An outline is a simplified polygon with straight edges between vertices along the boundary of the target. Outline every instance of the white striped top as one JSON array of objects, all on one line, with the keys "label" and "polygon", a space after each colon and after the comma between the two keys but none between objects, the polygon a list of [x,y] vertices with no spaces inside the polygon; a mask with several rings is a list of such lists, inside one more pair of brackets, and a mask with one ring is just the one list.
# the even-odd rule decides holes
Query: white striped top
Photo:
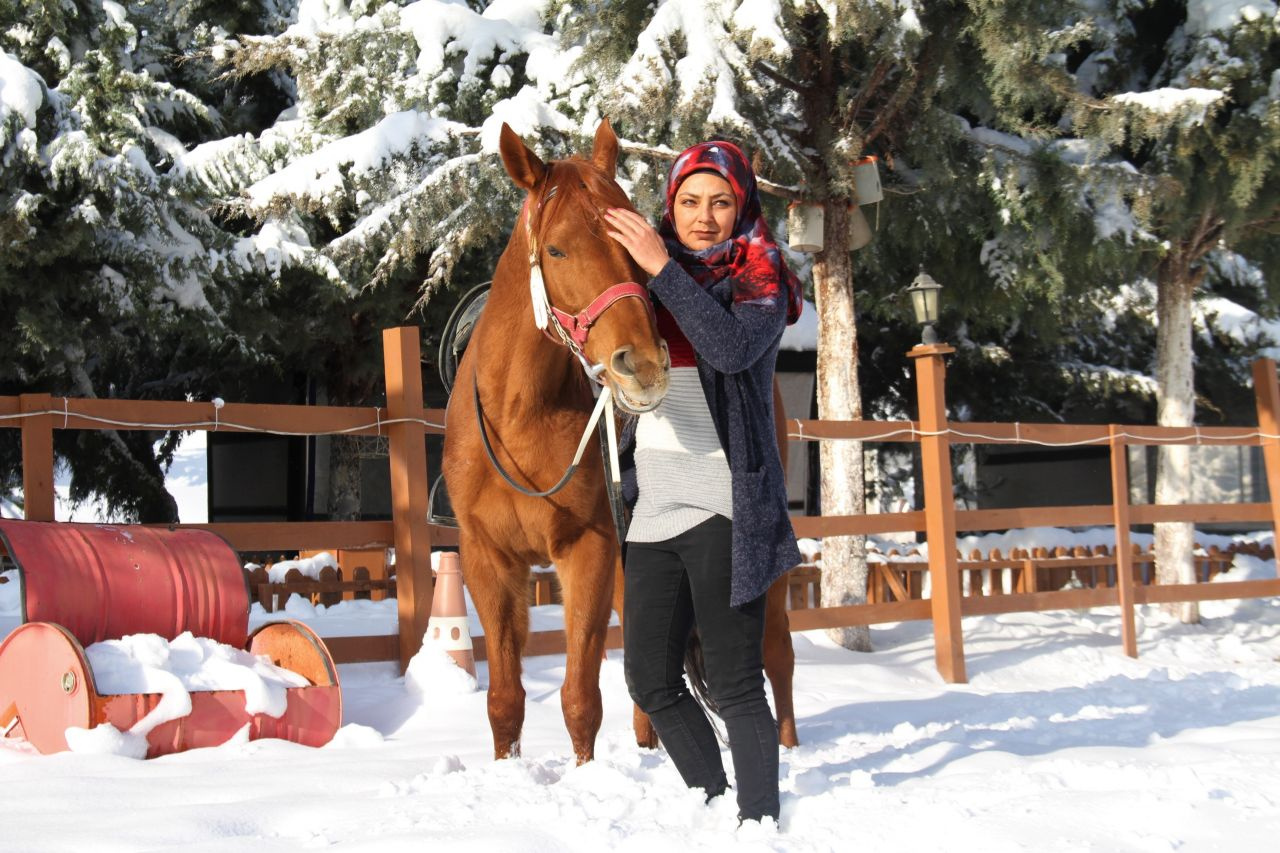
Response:
[{"label": "white striped top", "polygon": [[715,514],[732,518],[731,479],[726,456],[717,436],[696,366],[671,367],[668,394],[655,409],[638,417],[635,456],[639,494],[626,539],[632,542],[654,542],[666,540],[690,529]]}]

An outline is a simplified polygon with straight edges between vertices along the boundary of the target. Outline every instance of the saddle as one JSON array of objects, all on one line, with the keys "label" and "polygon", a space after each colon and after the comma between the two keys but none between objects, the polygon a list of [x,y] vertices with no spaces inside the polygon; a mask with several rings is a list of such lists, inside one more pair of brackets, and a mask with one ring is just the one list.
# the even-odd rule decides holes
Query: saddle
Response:
[{"label": "saddle", "polygon": [[[487,301],[492,282],[485,282],[474,287],[463,295],[448,318],[441,337],[437,360],[440,379],[447,393],[451,393],[459,364],[471,337],[476,323]],[[429,493],[428,504],[428,519],[430,523],[456,529],[458,525],[448,494],[444,477],[442,473],[436,477]]]},{"label": "saddle", "polygon": [[[440,379],[447,393],[451,394],[458,367],[479,318],[487,301],[492,281],[477,285],[464,294],[448,318],[441,337],[437,360]],[[448,494],[446,481],[442,472],[435,479],[428,496],[428,521],[433,524],[457,529],[459,525]],[[620,494],[610,488],[608,497],[620,543],[624,541],[630,515]],[[602,423],[599,428],[600,452],[607,469],[609,462],[605,429]]]}]

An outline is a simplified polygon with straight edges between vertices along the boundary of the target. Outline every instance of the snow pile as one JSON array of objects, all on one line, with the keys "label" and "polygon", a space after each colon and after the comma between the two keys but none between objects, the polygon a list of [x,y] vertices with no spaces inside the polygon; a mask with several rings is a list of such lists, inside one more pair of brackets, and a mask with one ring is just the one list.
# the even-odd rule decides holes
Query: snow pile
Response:
[{"label": "snow pile", "polygon": [[43,90],[38,76],[7,52],[0,50],[0,124],[7,124],[10,115],[15,114],[20,115],[27,127],[34,127],[36,123],[36,112],[44,102]]},{"label": "snow pile", "polygon": [[1229,31],[1237,27],[1242,23],[1277,16],[1277,4],[1268,0],[1191,0],[1187,5],[1186,16],[1188,33],[1194,36],[1202,36],[1217,31]]},{"label": "snow pile", "polygon": [[0,572],[0,642],[12,630],[22,622],[22,615],[21,586],[18,572],[14,570]]},{"label": "snow pile", "polygon": [[157,726],[191,713],[190,691],[244,691],[247,713],[279,717],[287,710],[287,688],[309,686],[310,682],[300,675],[276,666],[263,657],[185,632],[170,642],[155,634],[136,634],[92,644],[85,649],[99,695],[161,693],[161,701],[126,733],[107,725],[88,730],[72,727],[67,730],[68,744],[73,751],[116,754],[142,758],[146,752],[146,735]]},{"label": "snow pile", "polygon": [[338,563],[332,554],[326,551],[313,556],[294,560],[286,560],[275,563],[268,569],[268,580],[273,583],[280,583],[284,582],[289,571],[296,569],[306,577],[318,580],[321,572],[327,567],[338,569]]},{"label": "snow pile", "polygon": [[1227,97],[1227,93],[1217,89],[1197,88],[1175,88],[1167,87],[1145,92],[1124,93],[1115,96],[1112,100],[1122,104],[1130,104],[1150,112],[1160,114],[1182,114],[1185,125],[1201,125],[1207,117],[1209,110]]},{"label": "snow pile", "polygon": [[420,650],[410,661],[405,673],[405,687],[409,694],[421,700],[427,700],[442,693],[452,695],[476,692],[478,688],[478,680],[457,664],[451,656],[427,634]]}]

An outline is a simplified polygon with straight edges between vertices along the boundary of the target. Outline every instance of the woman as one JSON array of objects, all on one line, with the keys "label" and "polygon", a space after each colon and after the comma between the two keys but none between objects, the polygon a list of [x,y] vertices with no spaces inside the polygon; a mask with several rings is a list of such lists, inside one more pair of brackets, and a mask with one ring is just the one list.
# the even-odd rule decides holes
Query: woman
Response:
[{"label": "woman", "polygon": [[699,629],[710,695],[726,727],[735,773],[740,820],[778,819],[778,728],[765,698],[762,653],[766,590],[775,579],[801,561],[789,517],[772,413],[774,363],[783,328],[799,315],[800,285],[782,259],[762,215],[754,173],[740,148],[719,140],[693,146],[680,155],[669,174],[664,217],[657,231],[637,213],[618,209],[605,213],[611,234],[650,276],[660,332],[668,343],[672,364],[669,392],[655,411],[639,416],[635,429],[634,455],[637,493],[627,536],[624,600],[625,673],[632,698],[648,716],[685,782],[714,798],[727,788],[716,733],[684,683],[683,658],[691,629]]}]

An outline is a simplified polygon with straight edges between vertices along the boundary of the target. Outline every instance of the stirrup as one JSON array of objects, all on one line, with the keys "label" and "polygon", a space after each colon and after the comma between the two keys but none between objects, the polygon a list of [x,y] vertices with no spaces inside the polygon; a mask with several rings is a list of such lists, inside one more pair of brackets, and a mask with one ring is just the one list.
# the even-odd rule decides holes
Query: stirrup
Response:
[{"label": "stirrup", "polygon": [[438,474],[429,492],[428,505],[428,522],[440,526],[455,528],[459,527],[448,493],[447,488],[443,474]]}]

